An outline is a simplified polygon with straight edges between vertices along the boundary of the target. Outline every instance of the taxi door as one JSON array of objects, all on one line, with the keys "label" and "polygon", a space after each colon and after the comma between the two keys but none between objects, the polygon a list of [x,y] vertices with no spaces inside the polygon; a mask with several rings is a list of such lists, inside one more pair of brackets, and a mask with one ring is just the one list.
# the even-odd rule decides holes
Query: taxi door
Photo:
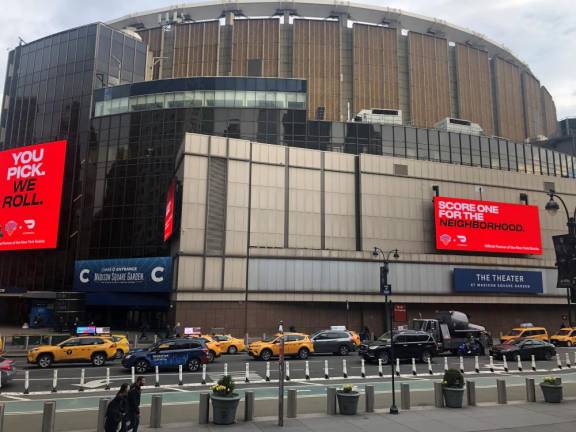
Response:
[{"label": "taxi door", "polygon": [[79,360],[83,358],[83,351],[82,340],[79,338],[73,338],[66,341],[59,345],[59,349],[54,351],[54,359],[56,362],[61,361],[74,361]]},{"label": "taxi door", "polygon": [[150,363],[152,367],[158,366],[160,368],[164,368],[174,366],[174,351],[177,349],[174,342],[161,343],[151,354],[150,357]]},{"label": "taxi door", "polygon": [[291,335],[287,335],[289,336],[284,336],[285,340],[284,348],[285,354],[285,355],[289,356],[296,355],[298,352],[299,344],[300,344],[299,340],[300,338],[299,336]]}]

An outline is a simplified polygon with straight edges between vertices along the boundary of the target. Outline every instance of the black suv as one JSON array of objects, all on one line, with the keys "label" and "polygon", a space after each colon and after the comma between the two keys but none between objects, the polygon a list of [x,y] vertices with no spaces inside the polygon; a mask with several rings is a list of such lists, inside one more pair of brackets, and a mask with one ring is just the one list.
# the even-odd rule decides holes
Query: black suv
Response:
[{"label": "black suv", "polygon": [[[394,351],[395,358],[404,359],[409,359],[414,358],[422,362],[426,362],[434,356],[437,352],[437,345],[433,338],[426,332],[405,330],[394,333]],[[361,345],[359,353],[366,361],[375,362],[381,359],[383,364],[389,364],[391,357],[390,349],[391,347],[389,333],[386,333],[375,341],[366,345]]]},{"label": "black suv", "polygon": [[314,350],[314,354],[332,354],[345,356],[357,349],[352,336],[347,330],[323,330],[317,332],[310,336],[311,341],[313,342]]}]

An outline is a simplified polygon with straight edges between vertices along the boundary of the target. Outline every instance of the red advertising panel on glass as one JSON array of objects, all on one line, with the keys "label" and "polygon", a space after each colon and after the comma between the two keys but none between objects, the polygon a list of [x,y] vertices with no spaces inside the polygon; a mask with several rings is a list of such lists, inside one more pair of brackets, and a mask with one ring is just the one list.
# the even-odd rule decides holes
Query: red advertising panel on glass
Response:
[{"label": "red advertising panel on glass", "polygon": [[57,247],[62,190],[66,152],[67,141],[57,141],[35,145],[16,148],[0,152],[0,251],[35,249],[48,249]]},{"label": "red advertising panel on glass", "polygon": [[170,183],[168,188],[167,195],[167,199],[165,216],[164,237],[164,241],[167,241],[171,236],[173,232],[174,218],[175,189],[176,184],[176,180],[174,178]]},{"label": "red advertising panel on glass", "polygon": [[437,249],[441,250],[514,254],[542,254],[542,246],[538,207],[534,206],[462,199],[458,198],[436,197],[434,201],[435,213],[436,243]]}]

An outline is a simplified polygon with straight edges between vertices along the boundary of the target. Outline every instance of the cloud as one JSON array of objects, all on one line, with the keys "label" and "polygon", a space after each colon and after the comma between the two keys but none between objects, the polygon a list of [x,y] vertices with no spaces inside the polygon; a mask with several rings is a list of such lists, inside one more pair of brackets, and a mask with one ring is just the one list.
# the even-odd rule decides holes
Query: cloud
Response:
[{"label": "cloud", "polygon": [[[554,97],[560,118],[576,115],[576,79],[574,73],[576,69],[576,51],[574,47],[576,12],[573,0],[492,0],[387,0],[386,6],[441,19],[453,24],[476,31],[510,48],[515,55],[527,63],[535,75]],[[0,86],[3,86],[7,54],[18,42],[18,35],[26,41],[31,41],[58,31],[97,21],[107,21],[133,12],[158,8],[173,4],[173,0],[142,0],[122,1],[102,0],[95,2],[64,0],[20,0],[16,2],[2,2],[2,25],[0,29]],[[382,5],[381,0],[356,0],[363,3]]]}]

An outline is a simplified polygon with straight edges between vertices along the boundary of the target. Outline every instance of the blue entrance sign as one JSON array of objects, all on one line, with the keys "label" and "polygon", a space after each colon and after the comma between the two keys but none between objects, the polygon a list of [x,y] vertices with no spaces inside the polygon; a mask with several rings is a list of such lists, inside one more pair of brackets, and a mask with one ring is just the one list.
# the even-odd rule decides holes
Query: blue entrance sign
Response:
[{"label": "blue entrance sign", "polygon": [[510,293],[535,294],[543,292],[543,284],[542,273],[537,271],[492,270],[461,268],[456,268],[454,271],[454,292],[484,293]]},{"label": "blue entrance sign", "polygon": [[154,293],[167,292],[171,291],[172,267],[170,256],[151,258],[117,259],[76,261],[75,268],[74,288],[76,291],[98,293],[123,292]]}]

